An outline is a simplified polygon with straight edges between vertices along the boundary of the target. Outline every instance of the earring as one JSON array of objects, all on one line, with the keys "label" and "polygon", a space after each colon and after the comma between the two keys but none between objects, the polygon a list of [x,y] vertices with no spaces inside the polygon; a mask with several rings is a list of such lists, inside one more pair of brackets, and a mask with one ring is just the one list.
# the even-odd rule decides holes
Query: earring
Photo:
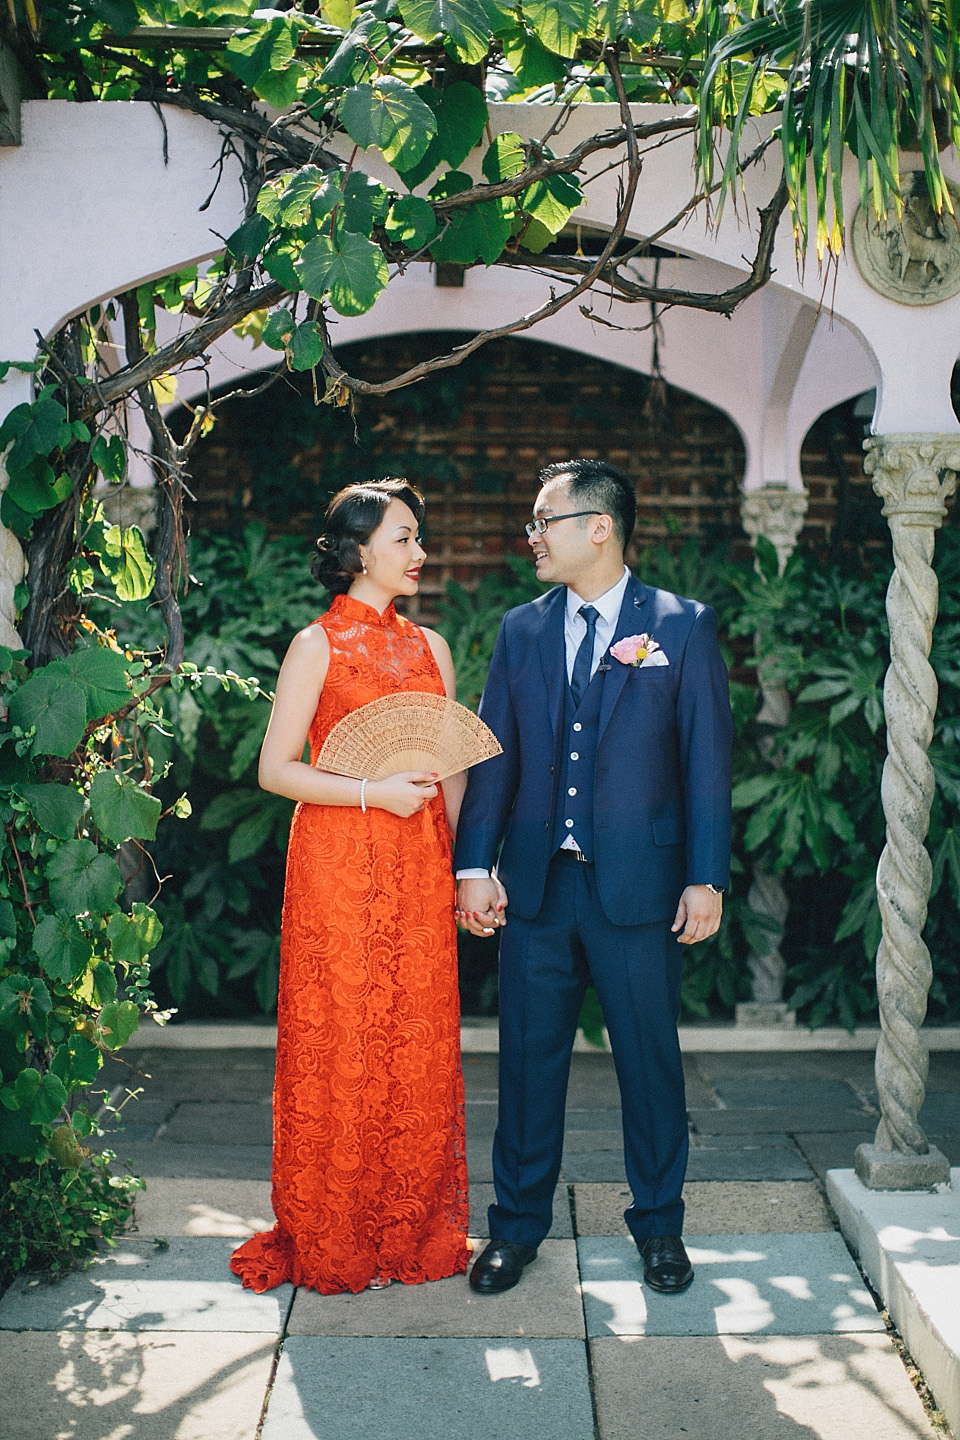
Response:
[{"label": "earring", "polygon": [[366,566],[361,558],[361,573],[366,576],[368,573]]}]

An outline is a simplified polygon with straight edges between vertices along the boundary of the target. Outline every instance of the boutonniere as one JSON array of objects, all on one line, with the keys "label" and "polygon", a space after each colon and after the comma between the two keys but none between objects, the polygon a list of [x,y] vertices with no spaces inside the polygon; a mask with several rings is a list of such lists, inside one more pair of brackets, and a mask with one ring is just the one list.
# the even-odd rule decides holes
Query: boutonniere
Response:
[{"label": "boutonniere", "polygon": [[669,661],[657,642],[646,633],[622,639],[610,648],[610,654],[622,664],[634,667],[648,667],[668,665]]}]

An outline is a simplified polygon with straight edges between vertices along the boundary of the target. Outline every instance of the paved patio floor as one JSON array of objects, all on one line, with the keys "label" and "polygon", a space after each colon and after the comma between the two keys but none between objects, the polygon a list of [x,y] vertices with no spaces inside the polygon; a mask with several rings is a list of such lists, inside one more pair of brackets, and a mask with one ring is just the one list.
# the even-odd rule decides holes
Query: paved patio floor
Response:
[{"label": "paved patio floor", "polygon": [[[51,1286],[23,1276],[0,1298],[0,1440],[431,1440],[805,1440],[931,1440],[943,1433],[931,1423],[892,1338],[822,1198],[825,1168],[850,1165],[856,1144],[873,1136],[877,1117],[869,1053],[699,1054],[686,1057],[692,1146],[687,1188],[687,1239],[698,1277],[684,1296],[666,1298],[647,1291],[621,1214],[626,1203],[617,1088],[609,1055],[575,1055],[568,1102],[566,1150],[551,1234],[518,1288],[500,1297],[476,1297],[463,1279],[329,1298],[286,1286],[261,1297],[243,1291],[226,1266],[237,1241],[272,1222],[269,1199],[271,1052],[254,1050],[154,1051],[136,1056],[146,1080],[114,1066],[110,1084],[143,1084],[144,1095],[124,1109],[125,1129],[109,1141],[147,1180],[132,1232],[85,1270]],[[483,1237],[491,1194],[490,1148],[496,1116],[496,1056],[468,1054],[465,1058],[473,1235]],[[933,1055],[924,1126],[954,1165],[960,1164],[960,1054]]]}]

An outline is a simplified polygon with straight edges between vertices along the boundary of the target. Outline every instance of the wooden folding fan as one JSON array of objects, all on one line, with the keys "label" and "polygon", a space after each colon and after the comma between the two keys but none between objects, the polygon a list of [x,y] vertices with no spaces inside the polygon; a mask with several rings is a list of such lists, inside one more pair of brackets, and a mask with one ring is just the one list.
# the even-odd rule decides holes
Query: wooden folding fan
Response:
[{"label": "wooden folding fan", "polygon": [[503,752],[491,729],[468,708],[441,695],[412,691],[386,696],[362,706],[342,718],[330,731],[315,762],[316,768],[353,778],[379,780],[406,771],[436,773],[439,781]]}]

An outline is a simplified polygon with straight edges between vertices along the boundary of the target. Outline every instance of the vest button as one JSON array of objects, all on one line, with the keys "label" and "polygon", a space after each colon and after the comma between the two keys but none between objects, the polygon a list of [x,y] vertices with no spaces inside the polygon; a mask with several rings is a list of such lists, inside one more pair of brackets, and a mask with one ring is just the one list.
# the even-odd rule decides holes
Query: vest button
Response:
[{"label": "vest button", "polygon": [[575,722],[573,725],[573,730],[576,732],[580,732],[582,729],[582,724],[579,722]]},{"label": "vest button", "polygon": [[565,820],[565,826],[570,829],[572,829],[574,824],[574,820],[569,818]]},{"label": "vest button", "polygon": [[573,796],[577,795],[577,791],[576,787],[568,787],[568,795]]},{"label": "vest button", "polygon": [[579,760],[579,753],[574,751],[570,753],[570,758],[573,762]]}]

